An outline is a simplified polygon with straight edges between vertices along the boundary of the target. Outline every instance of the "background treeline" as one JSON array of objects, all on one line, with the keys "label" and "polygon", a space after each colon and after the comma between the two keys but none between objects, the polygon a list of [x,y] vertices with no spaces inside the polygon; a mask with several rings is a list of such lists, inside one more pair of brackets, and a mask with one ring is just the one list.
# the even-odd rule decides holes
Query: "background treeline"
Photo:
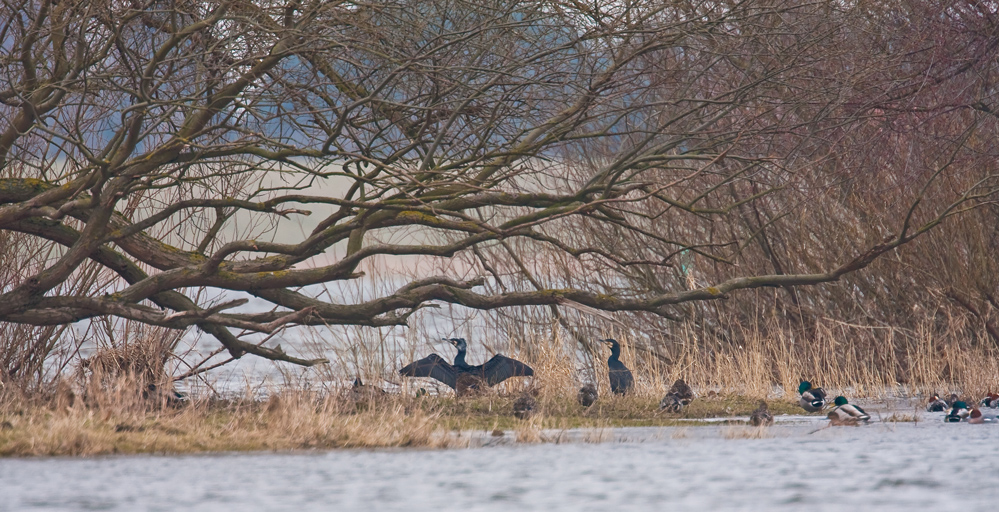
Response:
[{"label": "background treeline", "polygon": [[[476,358],[484,349],[515,353],[547,369],[559,389],[602,377],[600,337],[616,336],[650,394],[681,374],[697,386],[767,393],[775,384],[790,390],[802,376],[835,386],[986,389],[999,384],[995,357],[999,334],[996,267],[999,173],[997,79],[999,16],[989,2],[621,2],[602,4],[498,1],[219,3],[152,2],[140,5],[5,0],[0,8],[0,119],[0,383],[42,389],[73,373],[96,382],[123,373],[143,384],[203,376],[248,354],[303,365],[338,383],[356,374],[398,382],[394,369],[442,334],[469,335]],[[187,352],[185,336],[204,338],[201,352]]]}]

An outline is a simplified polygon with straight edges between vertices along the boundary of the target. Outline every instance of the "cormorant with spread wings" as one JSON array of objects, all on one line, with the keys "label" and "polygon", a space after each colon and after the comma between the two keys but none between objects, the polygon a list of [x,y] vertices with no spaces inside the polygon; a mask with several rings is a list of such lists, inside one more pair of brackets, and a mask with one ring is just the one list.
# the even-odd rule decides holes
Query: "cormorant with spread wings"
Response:
[{"label": "cormorant with spread wings", "polygon": [[464,338],[444,338],[459,350],[452,365],[437,354],[433,354],[404,366],[399,372],[401,376],[416,377],[431,377],[456,390],[458,396],[463,396],[495,385],[511,377],[533,376],[534,372],[531,367],[519,361],[498,354],[482,365],[473,366],[466,363],[465,359],[467,344]]}]

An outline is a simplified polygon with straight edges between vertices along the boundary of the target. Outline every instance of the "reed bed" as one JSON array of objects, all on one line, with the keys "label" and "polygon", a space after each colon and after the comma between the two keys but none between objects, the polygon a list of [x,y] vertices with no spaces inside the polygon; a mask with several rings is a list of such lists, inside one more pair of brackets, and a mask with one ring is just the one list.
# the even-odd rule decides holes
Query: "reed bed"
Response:
[{"label": "reed bed", "polygon": [[[635,389],[628,396],[612,396],[607,386],[606,349],[583,350],[574,339],[557,333],[531,339],[487,340],[478,345],[527,362],[536,370],[531,379],[511,379],[480,395],[458,398],[448,389],[426,379],[400,379],[391,350],[344,349],[343,360],[305,374],[288,373],[284,382],[237,397],[221,397],[208,387],[197,388],[181,401],[175,398],[157,351],[117,350],[100,351],[50,385],[30,391],[0,382],[0,456],[77,455],[392,447],[457,448],[468,446],[467,432],[513,432],[517,443],[562,442],[561,432],[585,427],[584,443],[611,439],[613,426],[696,426],[701,417],[746,417],[764,397],[774,414],[801,414],[795,390],[800,379],[807,379],[833,393],[856,398],[891,398],[955,392],[970,399],[999,388],[996,348],[984,340],[964,339],[928,328],[914,332],[888,328],[862,328],[830,322],[815,326],[808,338],[781,333],[766,335],[763,330],[743,332],[741,344],[728,344],[690,334],[668,343],[611,332],[622,344],[622,359],[636,377]],[[676,377],[692,384],[698,396],[680,415],[660,412],[657,404]],[[532,417],[523,420],[513,417],[513,402],[527,392],[539,403]],[[576,392],[585,383],[595,383],[601,396],[591,408],[584,408],[576,402]],[[766,438],[767,431],[736,426],[725,427],[723,438]],[[892,411],[886,421],[915,421],[911,410]],[[360,391],[352,388],[353,377],[362,375],[369,386]]]},{"label": "reed bed", "polygon": [[[955,392],[963,396],[976,397],[999,389],[999,350],[988,338],[968,338],[956,333],[941,332],[925,327],[912,331],[897,328],[853,326],[827,320],[816,325],[807,336],[793,335],[786,330],[743,332],[736,343],[707,339],[688,333],[668,342],[625,334],[613,336],[622,344],[622,359],[636,377],[636,395],[649,397],[662,396],[676,378],[683,378],[702,396],[712,393],[759,398],[796,397],[799,381],[807,380],[830,391],[854,397],[873,398],[911,397]],[[593,381],[604,395],[607,391],[607,368],[602,359],[596,361],[574,358],[567,347],[572,341],[556,336],[519,342],[542,347],[531,352],[542,356],[526,359],[529,363],[555,369],[556,378],[548,377],[556,389],[574,392],[583,383]],[[603,349],[599,357],[607,357],[608,351]]]}]

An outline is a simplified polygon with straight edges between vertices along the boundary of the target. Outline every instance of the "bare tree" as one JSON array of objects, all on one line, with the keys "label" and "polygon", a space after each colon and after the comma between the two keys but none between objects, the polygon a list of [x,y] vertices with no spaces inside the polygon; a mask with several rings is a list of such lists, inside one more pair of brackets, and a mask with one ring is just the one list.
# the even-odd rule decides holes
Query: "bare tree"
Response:
[{"label": "bare tree", "polygon": [[[622,2],[614,3],[470,1],[396,2],[181,2],[111,3],[38,0],[3,3],[0,109],[0,229],[21,273],[0,291],[0,322],[52,326],[107,315],[178,330],[195,325],[218,339],[235,358],[245,353],[306,365],[320,363],[242,340],[229,329],[270,332],[284,324],[398,326],[427,304],[446,302],[478,309],[565,304],[605,311],[640,311],[671,317],[683,303],[720,299],[737,290],[811,285],[838,280],[927,232],[948,217],[986,202],[995,191],[994,167],[967,180],[962,156],[980,149],[968,141],[994,131],[990,73],[959,83],[979,91],[975,100],[951,103],[965,125],[948,143],[925,148],[920,169],[904,176],[892,165],[880,180],[906,179],[901,209],[864,204],[857,215],[896,215],[875,236],[843,231],[836,263],[824,267],[780,263],[770,226],[809,209],[809,194],[854,182],[877,166],[837,158],[852,136],[888,129],[917,112],[934,117],[926,96],[991,65],[995,55],[993,15],[977,4],[907,14],[946,16],[962,40],[931,45],[913,59],[918,43],[888,7],[788,2]],[[445,259],[465,255],[472,266],[465,274],[427,273],[382,296],[352,303],[308,292],[308,285],[359,279],[371,261],[412,257]],[[719,281],[680,287],[681,258],[693,257],[731,269]],[[245,292],[274,306],[268,313],[227,312],[246,300],[198,301],[207,288]],[[295,241],[277,237],[274,224],[282,217],[318,216],[313,231]],[[734,268],[735,256],[752,242],[772,256],[773,270]],[[563,279],[535,279],[531,267],[549,260],[568,270]],[[93,267],[100,270],[96,286],[77,289],[60,285]],[[928,195],[947,198],[925,208]],[[962,22],[982,30],[958,31]],[[871,58],[867,44],[882,44]]]}]

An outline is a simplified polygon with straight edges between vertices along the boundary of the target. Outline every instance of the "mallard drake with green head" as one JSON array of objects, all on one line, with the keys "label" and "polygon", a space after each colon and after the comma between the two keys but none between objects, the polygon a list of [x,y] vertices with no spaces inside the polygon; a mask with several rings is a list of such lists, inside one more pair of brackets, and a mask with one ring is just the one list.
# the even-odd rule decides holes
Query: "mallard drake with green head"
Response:
[{"label": "mallard drake with green head", "polygon": [[929,412],[944,412],[950,407],[946,400],[941,399],[938,395],[934,394],[930,398],[928,402],[927,409],[925,409]]},{"label": "mallard drake with green head", "polygon": [[846,398],[842,396],[835,397],[834,403],[836,407],[829,412],[827,416],[831,421],[833,425],[858,425],[866,422],[870,420],[870,416],[860,407],[856,405],[850,404]]},{"label": "mallard drake with green head", "polygon": [[809,412],[820,412],[826,403],[826,394],[824,390],[817,387],[813,387],[811,383],[807,381],[801,381],[798,389],[800,396],[799,402],[802,408]]},{"label": "mallard drake with green head", "polygon": [[965,401],[955,401],[943,420],[946,422],[959,422],[971,415],[970,411]]},{"label": "mallard drake with green head", "polygon": [[769,412],[768,407],[765,400],[760,400],[758,408],[751,413],[749,421],[750,424],[756,426],[768,426],[773,424],[774,419],[772,413]]}]

